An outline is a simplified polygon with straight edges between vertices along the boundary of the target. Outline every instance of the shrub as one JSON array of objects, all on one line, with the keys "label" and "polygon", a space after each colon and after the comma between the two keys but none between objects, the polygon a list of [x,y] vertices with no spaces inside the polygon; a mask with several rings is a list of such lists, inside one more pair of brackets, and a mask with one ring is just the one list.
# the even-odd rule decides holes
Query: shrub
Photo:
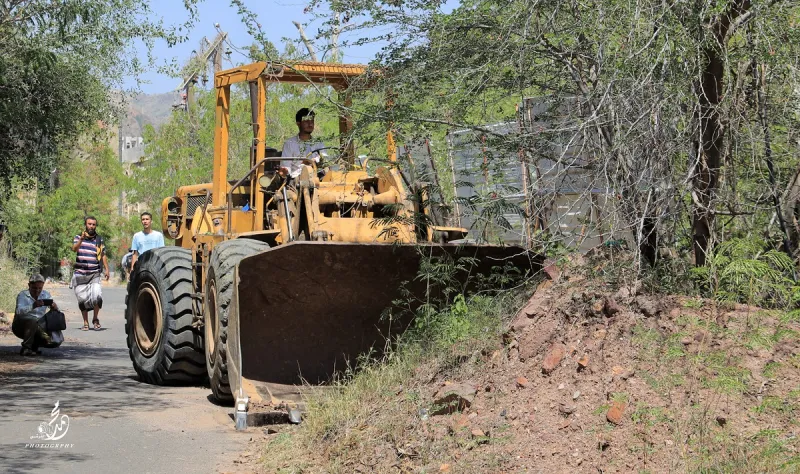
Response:
[{"label": "shrub", "polygon": [[26,269],[9,257],[7,246],[3,240],[0,240],[0,275],[3,275],[0,279],[0,310],[9,313],[13,313],[16,302],[16,296],[22,289],[26,288]]},{"label": "shrub", "polygon": [[764,242],[754,239],[735,238],[722,243],[717,247],[707,266],[693,269],[692,274],[696,281],[710,291],[718,301],[749,303],[771,308],[785,307],[796,300],[800,290],[794,280],[794,265],[791,258],[784,253],[767,247]]}]

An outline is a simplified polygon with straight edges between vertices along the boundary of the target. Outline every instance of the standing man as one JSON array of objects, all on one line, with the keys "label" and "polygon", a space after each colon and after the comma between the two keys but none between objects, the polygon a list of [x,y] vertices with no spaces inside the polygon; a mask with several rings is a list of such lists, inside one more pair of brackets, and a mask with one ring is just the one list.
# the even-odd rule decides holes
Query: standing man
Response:
[{"label": "standing man", "polygon": [[[312,136],[315,126],[315,113],[307,108],[302,108],[296,112],[296,122],[299,131],[297,135],[287,139],[284,143],[281,157],[299,157],[306,158],[309,154],[313,152],[311,159],[318,163],[321,159],[317,151],[325,148],[322,143],[312,141]],[[295,179],[300,175],[303,163],[298,160],[285,160],[280,162],[280,175]]]},{"label": "standing man", "polygon": [[133,255],[133,249],[129,248],[127,252],[123,257],[121,261],[121,272],[123,281],[129,278],[129,276],[132,270],[132,266],[131,263]]},{"label": "standing man", "polygon": [[68,283],[70,279],[71,275],[70,262],[65,256],[60,260],[59,269],[59,278],[62,283]]},{"label": "standing man", "polygon": [[148,212],[143,212],[140,217],[143,228],[142,232],[138,232],[133,236],[132,245],[131,245],[133,254],[130,267],[132,272],[139,257],[148,250],[165,246],[163,235],[161,232],[152,229],[152,215]]},{"label": "standing man", "polygon": [[44,276],[38,274],[34,274],[29,277],[28,290],[24,290],[18,294],[17,298],[14,318],[12,324],[12,332],[23,341],[20,355],[29,356],[41,354],[37,347],[41,346],[52,346],[52,341],[49,334],[40,326],[39,321],[45,314],[49,305],[52,310],[57,310],[57,306],[48,292],[43,289],[45,282]]},{"label": "standing man", "polygon": [[102,303],[102,292],[100,280],[101,272],[101,261],[105,272],[105,280],[108,280],[110,275],[102,237],[96,232],[97,224],[96,217],[88,216],[84,219],[85,229],[81,234],[74,237],[72,249],[77,255],[72,283],[83,318],[84,323],[82,330],[89,330],[88,317],[88,311],[93,309],[93,318],[92,322],[95,330],[102,329],[98,318]]}]

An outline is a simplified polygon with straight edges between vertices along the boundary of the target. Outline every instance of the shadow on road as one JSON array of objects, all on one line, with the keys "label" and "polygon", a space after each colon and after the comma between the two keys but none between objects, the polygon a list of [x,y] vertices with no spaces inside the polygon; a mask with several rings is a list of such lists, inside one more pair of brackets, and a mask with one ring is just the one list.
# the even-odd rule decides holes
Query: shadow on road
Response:
[{"label": "shadow on road", "polygon": [[5,340],[0,347],[0,363],[9,369],[0,373],[0,418],[22,412],[30,414],[38,413],[45,417],[57,399],[61,407],[70,417],[87,415],[111,418],[123,415],[137,409],[150,409],[164,402],[164,395],[174,394],[175,388],[149,385],[139,381],[130,363],[127,349],[95,347],[81,344],[72,344],[51,350],[43,349],[44,354],[36,357],[23,357],[18,355],[20,345],[11,345]]},{"label": "shadow on road", "polygon": [[4,472],[13,473],[36,472],[44,472],[51,471],[56,464],[67,463],[84,462],[94,457],[89,454],[79,453],[65,449],[50,449],[43,453],[38,449],[27,448],[23,449],[4,450],[4,452],[0,452],[0,463],[3,467]]}]

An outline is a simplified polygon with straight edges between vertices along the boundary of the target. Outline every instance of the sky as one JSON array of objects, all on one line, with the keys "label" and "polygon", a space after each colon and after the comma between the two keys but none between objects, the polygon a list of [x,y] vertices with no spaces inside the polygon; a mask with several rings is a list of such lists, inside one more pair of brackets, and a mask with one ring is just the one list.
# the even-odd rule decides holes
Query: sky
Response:
[{"label": "sky", "polygon": [[[156,67],[174,61],[182,65],[191,55],[192,51],[197,49],[203,37],[213,40],[217,33],[215,22],[221,30],[227,32],[230,44],[225,46],[231,51],[230,60],[223,60],[223,68],[247,62],[246,52],[253,41],[241,20],[236,8],[231,6],[228,0],[204,0],[198,6],[198,14],[188,40],[171,48],[164,42],[157,43],[152,52],[156,59]],[[302,0],[244,0],[247,7],[257,15],[263,30],[280,51],[283,45],[282,38],[299,39],[299,33],[291,21],[297,21],[302,24],[312,21],[312,17],[304,12],[308,2]],[[154,0],[151,5],[154,15],[163,18],[166,24],[179,24],[185,22],[189,17],[182,0]],[[139,77],[143,82],[139,86],[143,93],[162,93],[174,91],[180,86],[181,80],[153,70]],[[343,49],[344,63],[362,63],[370,61],[379,49],[376,44]],[[318,29],[314,25],[321,26],[321,19],[305,28],[307,36],[312,37]],[[146,57],[146,50],[142,44],[138,48],[138,56],[144,61]],[[131,88],[136,86],[136,80],[129,77],[124,86]],[[446,8],[448,10],[459,2],[450,0]]]}]

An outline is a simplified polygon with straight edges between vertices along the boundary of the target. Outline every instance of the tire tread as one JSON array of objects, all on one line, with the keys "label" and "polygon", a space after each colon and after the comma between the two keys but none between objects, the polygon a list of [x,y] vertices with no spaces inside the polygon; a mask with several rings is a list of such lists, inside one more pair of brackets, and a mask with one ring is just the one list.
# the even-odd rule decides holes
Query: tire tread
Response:
[{"label": "tire tread", "polygon": [[[191,384],[202,383],[206,377],[204,347],[201,334],[191,326],[193,321],[192,306],[191,252],[187,249],[176,247],[163,247],[145,252],[138,261],[129,280],[126,298],[126,322],[125,327],[129,352],[134,368],[141,379],[147,383],[158,385]],[[155,277],[162,296],[162,315],[164,327],[161,345],[151,358],[156,358],[155,363],[145,367],[142,361],[145,356],[140,353],[134,340],[133,329],[133,309],[130,297],[136,289],[132,287],[140,278],[138,272],[148,272]]]},{"label": "tire tread", "polygon": [[213,251],[210,262],[214,275],[217,280],[217,316],[219,320],[219,331],[215,345],[217,349],[216,358],[213,368],[209,367],[208,374],[213,395],[219,402],[229,402],[233,400],[228,376],[227,353],[228,309],[232,300],[233,292],[233,276],[235,267],[244,258],[267,250],[271,247],[263,242],[247,239],[235,239],[218,244]]}]

